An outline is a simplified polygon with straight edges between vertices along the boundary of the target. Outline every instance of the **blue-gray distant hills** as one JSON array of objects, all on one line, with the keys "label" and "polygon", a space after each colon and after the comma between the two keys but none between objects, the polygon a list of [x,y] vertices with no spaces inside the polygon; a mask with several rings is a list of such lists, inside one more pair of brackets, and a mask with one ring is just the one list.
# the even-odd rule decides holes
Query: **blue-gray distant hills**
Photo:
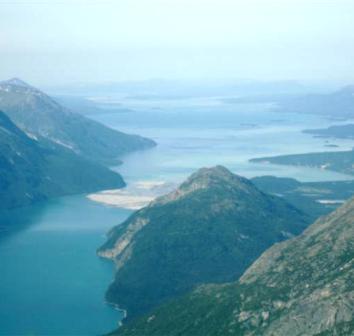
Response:
[{"label": "blue-gray distant hills", "polygon": [[0,110],[7,114],[16,125],[27,133],[36,136],[41,136],[69,149],[76,153],[96,162],[102,163],[106,165],[113,165],[119,163],[119,156],[133,151],[140,150],[152,147],[156,145],[154,141],[140,136],[127,134],[114,130],[81,115],[70,111],[59,104],[49,96],[19,79],[14,78],[6,81],[0,82]]},{"label": "blue-gray distant hills", "polygon": [[223,101],[230,104],[249,103],[274,103],[274,110],[283,113],[298,113],[324,115],[334,119],[342,120],[354,117],[354,85],[350,85],[332,92],[318,93],[300,91],[289,91],[285,92],[279,89],[273,90],[273,92],[256,93],[254,92],[236,97],[223,99]]},{"label": "blue-gray distant hills", "polygon": [[300,95],[298,96],[287,98],[278,99],[278,109],[280,112],[303,113],[324,115],[332,117],[336,119],[349,118],[354,118],[354,86],[347,86],[334,92],[329,93]]},{"label": "blue-gray distant hills", "polygon": [[274,243],[300,233],[310,222],[309,217],[279,197],[269,195],[262,192],[250,181],[232,173],[222,166],[201,169],[195,173],[175,191],[158,199],[147,207],[135,213],[122,224],[114,228],[109,234],[107,243],[98,251],[100,256],[113,259],[117,267],[116,276],[107,293],[107,299],[127,310],[129,320],[146,312],[173,297],[182,295],[198,285],[209,282],[218,283],[236,280],[243,272],[263,251]]}]

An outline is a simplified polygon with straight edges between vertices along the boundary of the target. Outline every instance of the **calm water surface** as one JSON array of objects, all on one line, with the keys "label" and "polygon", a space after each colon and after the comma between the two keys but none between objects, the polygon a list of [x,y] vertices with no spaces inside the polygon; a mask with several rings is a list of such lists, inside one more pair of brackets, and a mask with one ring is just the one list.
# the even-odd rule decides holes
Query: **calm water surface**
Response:
[{"label": "calm water surface", "polygon": [[129,211],[101,206],[91,202],[83,196],[69,196],[30,207],[2,214],[0,225],[3,226],[7,221],[17,222],[20,227],[15,231],[2,233],[0,241],[0,263],[1,267],[0,288],[0,335],[96,335],[105,333],[115,328],[121,315],[118,311],[104,303],[104,293],[113,277],[113,265],[108,261],[97,258],[95,251],[104,240],[104,233],[129,215]]}]

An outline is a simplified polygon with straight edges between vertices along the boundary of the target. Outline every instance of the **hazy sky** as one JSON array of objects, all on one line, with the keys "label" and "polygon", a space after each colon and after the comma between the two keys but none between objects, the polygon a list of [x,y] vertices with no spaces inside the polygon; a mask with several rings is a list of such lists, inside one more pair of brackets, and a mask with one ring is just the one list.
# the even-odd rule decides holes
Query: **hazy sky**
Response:
[{"label": "hazy sky", "polygon": [[17,76],[36,84],[115,81],[122,80],[158,78],[240,78],[269,80],[280,79],[341,80],[354,82],[354,0],[335,0],[331,1],[309,0],[142,0],[0,0],[0,78]]}]

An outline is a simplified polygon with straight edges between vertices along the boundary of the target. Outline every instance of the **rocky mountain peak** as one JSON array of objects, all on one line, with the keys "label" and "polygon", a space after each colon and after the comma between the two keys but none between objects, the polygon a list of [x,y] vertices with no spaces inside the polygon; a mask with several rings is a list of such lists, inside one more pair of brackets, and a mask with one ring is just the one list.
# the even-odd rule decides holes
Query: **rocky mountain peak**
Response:
[{"label": "rocky mountain peak", "polygon": [[183,183],[182,183],[178,189],[168,194],[157,199],[153,204],[165,204],[171,201],[177,200],[185,196],[198,191],[214,188],[226,190],[232,190],[248,194],[254,192],[259,192],[251,182],[245,178],[234,174],[226,168],[220,165],[212,167],[200,169],[193,174]]},{"label": "rocky mountain peak", "polygon": [[246,185],[250,185],[250,183],[247,179],[233,173],[229,170],[223,166],[219,165],[213,167],[207,168],[202,168],[190,176],[188,180],[180,187],[185,186],[189,184],[198,183],[202,185],[206,185],[211,186],[217,184],[227,183],[235,186],[239,186],[243,184]]},{"label": "rocky mountain peak", "polygon": [[5,84],[18,86],[28,88],[33,88],[29,84],[20,79],[16,77],[9,79],[2,82],[1,83],[1,84]]},{"label": "rocky mountain peak", "polygon": [[[146,312],[151,308],[170,298],[184,294],[198,284],[228,282],[237,279],[250,264],[267,248],[274,243],[299,233],[307,226],[308,220],[305,215],[281,199],[261,192],[249,181],[232,173],[224,167],[218,166],[199,170],[189,178],[175,191],[159,199],[135,213],[123,223],[110,231],[107,241],[98,251],[100,256],[113,259],[117,267],[116,279],[107,292],[108,301],[116,303],[128,311],[128,318],[131,319]],[[129,281],[133,278],[138,280],[133,284]]]}]

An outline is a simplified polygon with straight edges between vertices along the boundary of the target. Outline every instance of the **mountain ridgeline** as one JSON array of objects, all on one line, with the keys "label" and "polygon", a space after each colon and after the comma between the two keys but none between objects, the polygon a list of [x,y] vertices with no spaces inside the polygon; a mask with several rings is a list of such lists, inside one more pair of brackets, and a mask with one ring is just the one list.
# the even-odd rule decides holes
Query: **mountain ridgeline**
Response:
[{"label": "mountain ridgeline", "polygon": [[354,335],[354,199],[352,199],[329,215],[318,220],[297,237],[275,245],[262,254],[237,282],[219,285],[213,284],[201,286],[183,297],[163,305],[141,318],[126,324],[114,333],[123,336],[144,335],[175,336],[179,335],[192,336],[215,336],[236,335],[249,336],[253,335],[276,336],[290,335],[295,336],[307,335],[312,336],[345,336]]},{"label": "mountain ridgeline", "polygon": [[125,134],[109,128],[101,124],[65,109],[47,95],[18,79],[0,82],[0,109],[4,110],[0,114],[0,209],[4,209],[22,206],[38,201],[53,197],[71,194],[84,193],[107,189],[119,188],[125,186],[122,176],[103,166],[116,164],[120,162],[118,157],[131,151],[144,149],[155,145],[154,141],[138,136]]},{"label": "mountain ridgeline", "polygon": [[277,102],[277,110],[282,112],[291,113],[303,113],[323,115],[329,116],[336,119],[349,119],[354,117],[354,86],[350,85],[329,93],[297,95],[289,97],[281,97]]},{"label": "mountain ridgeline", "polygon": [[127,134],[114,130],[63,107],[49,96],[37,89],[18,79],[11,79],[11,80],[0,82],[0,110],[6,113],[17,126],[26,132],[36,136],[41,136],[68,148],[81,155],[87,158],[106,165],[113,165],[120,162],[119,156],[137,150],[145,149],[155,146],[155,142],[149,139],[140,136]]},{"label": "mountain ridgeline", "polygon": [[44,138],[31,138],[16,126],[4,113],[0,111],[0,209],[12,208],[29,204],[52,197],[70,194],[89,192],[110,188],[119,188],[125,185],[121,176],[106,168],[80,156],[68,149]]},{"label": "mountain ridgeline", "polygon": [[249,180],[233,174],[224,167],[218,166],[210,169],[201,169],[192,175],[175,191],[158,199],[145,208],[135,213],[123,223],[110,231],[107,242],[98,251],[100,256],[113,259],[117,267],[116,276],[107,293],[107,300],[127,310],[129,320],[147,312],[151,309],[172,298],[186,293],[198,285],[205,283],[219,283],[235,281],[260,254],[274,243],[301,233],[309,223],[309,218],[301,212],[278,197],[267,195],[256,188]]}]

